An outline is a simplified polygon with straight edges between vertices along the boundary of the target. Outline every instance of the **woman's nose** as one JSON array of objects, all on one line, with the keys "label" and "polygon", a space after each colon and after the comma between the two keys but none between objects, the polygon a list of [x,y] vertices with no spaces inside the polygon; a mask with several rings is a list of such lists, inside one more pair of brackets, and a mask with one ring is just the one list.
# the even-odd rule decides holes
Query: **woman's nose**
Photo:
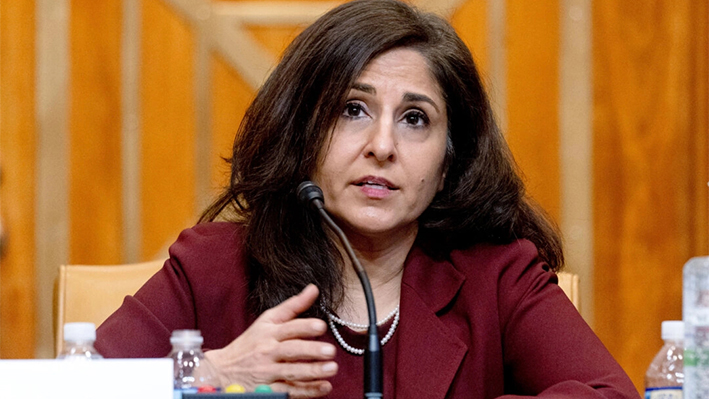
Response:
[{"label": "woman's nose", "polygon": [[396,151],[396,143],[394,127],[394,122],[381,120],[372,127],[372,131],[370,133],[370,137],[365,154],[366,156],[375,158],[378,162],[392,161],[394,160]]}]

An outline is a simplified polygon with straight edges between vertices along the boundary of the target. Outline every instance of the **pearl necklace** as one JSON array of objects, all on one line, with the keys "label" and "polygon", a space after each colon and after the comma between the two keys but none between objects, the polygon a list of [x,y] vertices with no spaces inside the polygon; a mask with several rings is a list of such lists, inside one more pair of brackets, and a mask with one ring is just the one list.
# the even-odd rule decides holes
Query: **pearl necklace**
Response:
[{"label": "pearl necklace", "polygon": [[[327,313],[328,317],[334,321],[334,322],[343,326],[346,326],[354,330],[358,330],[360,331],[369,329],[369,325],[355,323],[351,322],[341,319],[335,315],[323,308],[323,310]],[[385,318],[377,322],[376,324],[378,327],[385,324],[393,317],[399,312],[399,304],[397,307],[390,312]]]},{"label": "pearl necklace", "polygon": [[[370,326],[346,321],[339,318],[327,310],[323,307],[324,310],[328,317],[328,323],[337,341],[343,349],[352,354],[360,356],[364,354],[364,349],[355,348],[346,343],[336,327],[335,323],[357,330],[366,330]],[[387,322],[393,317],[395,317],[386,335],[380,340],[380,345],[383,346],[390,340],[394,333],[399,322],[400,316],[399,305],[385,318],[377,323],[377,326],[381,326]]]}]

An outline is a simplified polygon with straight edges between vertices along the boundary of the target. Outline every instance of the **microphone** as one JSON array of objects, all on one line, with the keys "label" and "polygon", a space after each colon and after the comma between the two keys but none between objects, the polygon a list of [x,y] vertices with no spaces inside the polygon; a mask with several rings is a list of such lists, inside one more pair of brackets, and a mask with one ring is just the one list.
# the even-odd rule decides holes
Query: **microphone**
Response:
[{"label": "microphone", "polygon": [[319,186],[314,183],[310,181],[303,181],[297,188],[297,195],[300,202],[307,206],[311,206],[315,210],[323,209],[324,203],[324,195],[322,191]]},{"label": "microphone", "polygon": [[376,322],[376,312],[373,293],[367,274],[355,254],[345,234],[331,218],[324,208],[324,196],[322,190],[314,183],[310,181],[305,181],[298,185],[296,192],[299,201],[317,211],[328,226],[338,237],[345,249],[354,267],[363,289],[366,301],[369,321],[368,333],[368,343],[364,353],[364,398],[383,398],[383,364],[381,348]]}]

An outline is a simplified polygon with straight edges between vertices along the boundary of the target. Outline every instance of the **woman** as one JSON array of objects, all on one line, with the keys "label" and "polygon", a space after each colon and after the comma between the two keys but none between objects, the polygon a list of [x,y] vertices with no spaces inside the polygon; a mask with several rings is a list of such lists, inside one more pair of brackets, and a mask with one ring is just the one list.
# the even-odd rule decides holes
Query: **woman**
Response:
[{"label": "woman", "polygon": [[383,344],[385,397],[418,398],[492,398],[504,395],[587,398],[638,397],[634,387],[557,286],[554,272],[563,264],[559,234],[527,197],[506,145],[493,120],[492,113],[469,51],[445,21],[394,0],[359,0],[340,6],[326,14],[295,39],[247,112],[233,148],[231,186],[203,215],[201,224],[180,234],[163,269],[99,328],[97,347],[104,356],[166,356],[172,329],[200,328],[209,358],[219,371],[222,384],[235,382],[250,387],[264,383],[297,397],[362,398],[362,365],[361,350],[368,316],[360,284],[342,248],[314,215],[298,202],[294,191],[300,182],[313,179],[324,191],[325,207],[346,233],[372,282]]}]

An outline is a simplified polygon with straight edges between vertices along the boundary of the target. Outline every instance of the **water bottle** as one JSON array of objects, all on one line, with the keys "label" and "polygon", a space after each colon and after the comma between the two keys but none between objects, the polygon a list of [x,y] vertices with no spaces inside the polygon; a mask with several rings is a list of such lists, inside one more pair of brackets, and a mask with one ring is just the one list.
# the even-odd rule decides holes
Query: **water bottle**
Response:
[{"label": "water bottle", "polygon": [[684,379],[683,364],[683,355],[684,325],[682,321],[663,321],[661,327],[661,334],[664,341],[664,345],[654,358],[645,375],[645,399],[682,399],[682,392]]},{"label": "water bottle", "polygon": [[182,393],[197,393],[199,388],[207,385],[215,388],[219,388],[219,381],[214,368],[209,361],[205,358],[201,348],[203,341],[200,330],[175,330],[172,334],[170,341],[173,347],[169,357],[173,359],[174,365],[174,398],[178,399],[182,397]]},{"label": "water bottle", "polygon": [[62,350],[57,357],[57,359],[72,360],[94,360],[103,358],[94,347],[94,343],[96,339],[95,325],[93,323],[81,322],[67,323],[63,325],[64,337],[64,344]]},{"label": "water bottle", "polygon": [[709,399],[709,257],[696,257],[691,259],[685,264],[683,272],[683,317],[685,332],[684,371],[685,375],[684,386],[684,399]]}]

